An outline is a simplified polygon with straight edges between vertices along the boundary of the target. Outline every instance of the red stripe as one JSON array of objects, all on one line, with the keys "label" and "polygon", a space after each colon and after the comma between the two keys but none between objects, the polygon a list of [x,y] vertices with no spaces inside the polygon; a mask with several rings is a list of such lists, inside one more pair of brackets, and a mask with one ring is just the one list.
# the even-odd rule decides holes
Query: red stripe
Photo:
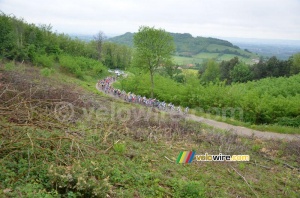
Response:
[{"label": "red stripe", "polygon": [[188,163],[190,158],[192,154],[192,151],[190,151],[186,159],[185,163]]}]

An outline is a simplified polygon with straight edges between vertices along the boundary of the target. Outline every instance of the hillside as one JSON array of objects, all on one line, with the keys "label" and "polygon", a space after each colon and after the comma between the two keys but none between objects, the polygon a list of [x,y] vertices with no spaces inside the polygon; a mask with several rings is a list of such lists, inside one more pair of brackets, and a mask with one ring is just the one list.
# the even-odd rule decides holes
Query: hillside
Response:
[{"label": "hillside", "polygon": [[[260,139],[241,137],[212,129],[201,123],[189,121],[183,118],[151,111],[150,109],[110,98],[100,93],[92,93],[81,85],[87,83],[56,70],[48,77],[44,75],[40,67],[34,67],[18,63],[0,63],[0,101],[0,112],[3,116],[0,120],[1,147],[0,152],[0,197],[160,197],[273,197],[277,196],[288,197],[296,197],[299,192],[299,175],[297,171],[299,164],[299,142],[266,141]],[[176,160],[179,152],[195,150],[197,154],[214,154],[223,153],[232,155],[237,154],[243,154],[250,155],[251,162],[200,162],[195,159],[189,164],[177,164]]]},{"label": "hillside", "polygon": [[[218,60],[216,61],[229,60],[236,56],[241,60],[249,64],[254,63],[254,61],[258,59],[258,55],[252,53],[248,51],[243,50],[229,42],[228,41],[215,38],[205,37],[194,37],[188,33],[169,33],[173,36],[176,47],[176,52],[174,55],[174,59],[176,63],[183,65],[202,63],[202,62],[212,58]],[[109,41],[133,47],[133,39],[134,33],[126,32],[128,33],[108,39]]]},{"label": "hillside", "polygon": [[[86,42],[53,32],[50,27],[30,24],[11,16],[0,14],[0,166],[0,197],[37,197],[72,198],[89,197],[93,198],[134,197],[138,198],[149,197],[283,197],[297,197],[300,192],[299,178],[300,160],[299,156],[300,142],[298,138],[290,141],[264,139],[254,136],[238,136],[230,130],[220,130],[209,126],[200,117],[194,116],[194,121],[185,115],[169,111],[165,112],[153,108],[127,102],[123,98],[113,98],[97,89],[99,80],[109,76],[109,67],[131,64],[125,59],[132,56],[125,47],[111,42],[103,42],[102,55],[97,50],[99,46],[95,41]],[[288,108],[287,114],[299,115],[299,76],[276,80],[266,79],[266,83],[258,82],[226,86],[211,83],[206,87],[197,87],[200,82],[192,77],[184,84],[179,84],[166,77],[155,76],[159,97],[178,101],[184,99],[197,109],[196,105],[206,110],[221,108],[227,111],[228,104],[245,109],[245,118],[252,116],[271,120],[273,114],[284,116],[281,108]],[[126,89],[126,80],[136,77],[135,88],[140,90],[148,82],[149,76],[145,73],[133,72],[128,68],[127,72],[131,72],[126,79],[118,78],[117,82]],[[203,161],[204,155],[216,158]],[[228,120],[235,115],[235,111],[230,115],[228,110]],[[284,118],[285,122],[296,121]]]}]

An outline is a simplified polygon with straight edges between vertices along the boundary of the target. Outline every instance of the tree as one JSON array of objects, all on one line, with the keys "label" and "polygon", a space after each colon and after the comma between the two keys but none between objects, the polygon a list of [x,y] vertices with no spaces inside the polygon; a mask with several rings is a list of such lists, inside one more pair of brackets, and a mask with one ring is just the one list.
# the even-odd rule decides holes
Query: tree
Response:
[{"label": "tree", "polygon": [[14,27],[11,18],[0,11],[0,58],[4,57],[13,59],[14,57],[12,51],[17,48],[15,40],[16,39],[16,35],[14,31]]},{"label": "tree", "polygon": [[267,65],[263,60],[262,58],[261,58],[258,63],[254,64],[251,68],[253,74],[253,78],[254,80],[258,80],[262,78],[266,78],[267,76]]},{"label": "tree", "polygon": [[98,60],[101,61],[102,55],[101,57],[102,53],[102,50],[103,42],[106,38],[105,34],[101,31],[100,31],[94,36],[95,44],[96,42],[96,47],[98,54]]},{"label": "tree", "polygon": [[182,72],[179,68],[179,65],[174,63],[175,62],[169,61],[165,63],[164,66],[164,70],[167,76],[171,78],[172,79]]},{"label": "tree", "polygon": [[269,77],[279,77],[280,67],[280,60],[278,60],[276,56],[272,56],[266,63],[267,75]]},{"label": "tree", "polygon": [[134,46],[136,50],[135,56],[133,58],[134,64],[139,67],[149,71],[150,75],[151,83],[151,97],[153,97],[154,87],[154,81],[153,76],[158,67],[162,66],[171,59],[171,54],[174,52],[175,48],[173,37],[163,29],[156,29],[153,27],[141,26],[138,32],[134,36]]},{"label": "tree", "polygon": [[246,82],[252,79],[253,77],[252,73],[249,67],[249,66],[244,63],[240,62],[242,63],[237,64],[230,73],[231,78],[233,82],[239,82],[241,83]]},{"label": "tree", "polygon": [[220,80],[226,80],[226,83],[229,84],[233,81],[232,80],[230,74],[230,73],[235,66],[236,65],[240,62],[239,61],[238,57],[235,57],[230,60],[228,61],[222,61],[220,64]]},{"label": "tree", "polygon": [[298,54],[295,54],[292,56],[292,60],[293,62],[291,66],[291,71],[290,71],[292,75],[300,73],[300,53],[296,53]]},{"label": "tree", "polygon": [[217,82],[219,80],[220,76],[220,69],[219,65],[216,61],[212,60],[210,60],[205,64],[205,68],[206,68],[204,72],[201,76],[201,81],[206,82],[204,83],[211,82]]}]

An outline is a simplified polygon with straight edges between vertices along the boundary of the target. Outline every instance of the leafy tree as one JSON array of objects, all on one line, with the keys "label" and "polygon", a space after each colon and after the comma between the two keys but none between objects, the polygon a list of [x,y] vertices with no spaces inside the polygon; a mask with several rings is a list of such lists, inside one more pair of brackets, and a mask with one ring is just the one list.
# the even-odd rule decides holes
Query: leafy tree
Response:
[{"label": "leafy tree", "polygon": [[153,76],[158,67],[162,66],[171,59],[171,54],[174,52],[175,48],[173,37],[163,29],[156,29],[153,27],[141,26],[138,32],[134,36],[134,44],[136,51],[134,58],[134,62],[137,66],[149,71],[150,75],[151,83],[151,97],[153,97],[154,87],[154,80]]},{"label": "leafy tree", "polygon": [[252,79],[252,73],[249,67],[249,66],[244,63],[241,62],[235,66],[234,67],[232,71],[230,71],[230,75],[233,82],[239,82],[241,83],[246,82]]},{"label": "leafy tree", "polygon": [[220,64],[220,80],[226,80],[227,84],[230,84],[232,81],[230,73],[235,66],[239,63],[239,61],[238,57],[234,57],[234,58],[228,61],[222,61]]},{"label": "leafy tree", "polygon": [[264,78],[268,77],[267,76],[267,66],[265,62],[261,59],[260,60],[260,61],[252,66],[251,68],[253,75],[253,79],[258,80]]},{"label": "leafy tree", "polygon": [[102,50],[103,42],[106,38],[106,37],[102,31],[99,31],[94,37],[94,38],[96,45],[96,49],[98,53],[98,60],[101,61]]},{"label": "leafy tree", "polygon": [[279,76],[280,62],[277,58],[278,57],[272,56],[266,63],[266,68],[267,76],[269,77],[273,76],[271,77],[277,77]]},{"label": "leafy tree", "polygon": [[164,66],[164,70],[167,76],[168,76],[172,79],[176,77],[177,76],[179,76],[177,75],[183,72],[179,69],[179,65],[176,64],[170,60],[171,61],[167,61]]},{"label": "leafy tree", "polygon": [[296,74],[300,73],[300,53],[296,53],[298,54],[294,54],[292,57],[292,60],[293,62],[291,66],[291,71],[290,71],[292,75],[295,74]]},{"label": "leafy tree", "polygon": [[13,58],[11,52],[15,47],[16,49],[16,42],[14,42],[15,36],[14,32],[13,31],[14,28],[12,23],[11,21],[12,19],[8,16],[3,13],[0,13],[0,50],[1,56],[8,58]]},{"label": "leafy tree", "polygon": [[220,76],[220,69],[219,65],[216,61],[212,60],[209,60],[206,64],[205,66],[206,70],[204,72],[201,76],[201,81],[205,83],[212,82],[217,82],[219,80]]},{"label": "leafy tree", "polygon": [[120,69],[124,69],[130,65],[131,59],[131,49],[128,47],[123,45],[119,45],[111,42],[105,42],[103,43],[102,56],[102,62],[108,67],[114,69],[118,68]]}]

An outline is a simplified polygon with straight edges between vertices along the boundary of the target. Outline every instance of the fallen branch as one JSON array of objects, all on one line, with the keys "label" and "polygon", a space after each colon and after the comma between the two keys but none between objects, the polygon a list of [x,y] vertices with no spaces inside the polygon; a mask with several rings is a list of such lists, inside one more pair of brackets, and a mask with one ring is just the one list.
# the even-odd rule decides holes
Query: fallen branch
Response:
[{"label": "fallen branch", "polygon": [[300,169],[292,166],[284,162],[283,164],[291,169],[294,169],[292,170],[296,169],[296,170],[300,171]]},{"label": "fallen branch", "polygon": [[247,162],[250,164],[254,164],[255,166],[259,166],[265,168],[269,170],[272,168],[270,167],[269,167],[256,163],[256,161],[255,159],[255,163],[251,162]]},{"label": "fallen branch", "polygon": [[120,140],[118,140],[114,143],[103,152],[105,153],[109,150],[115,145],[113,144],[117,144]]},{"label": "fallen branch", "polygon": [[164,156],[167,160],[173,163],[175,163],[175,161],[173,161],[166,156]]},{"label": "fallen branch", "polygon": [[244,176],[239,173],[234,167],[230,165],[233,170],[241,177],[242,177],[245,182],[254,194],[256,197],[259,197],[252,188],[247,181]]}]

